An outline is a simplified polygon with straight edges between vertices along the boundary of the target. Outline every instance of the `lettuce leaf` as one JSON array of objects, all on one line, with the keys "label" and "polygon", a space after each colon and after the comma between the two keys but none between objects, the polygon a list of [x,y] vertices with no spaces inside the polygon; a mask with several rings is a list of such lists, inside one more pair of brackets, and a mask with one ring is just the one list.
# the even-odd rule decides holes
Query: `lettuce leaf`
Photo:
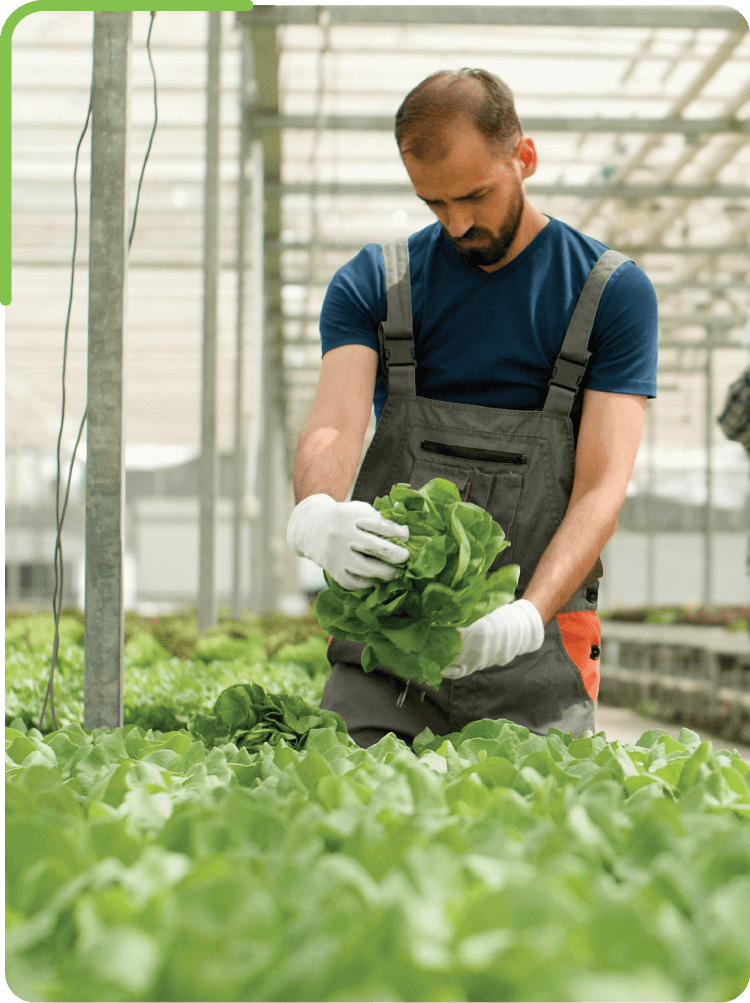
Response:
[{"label": "lettuce leaf", "polygon": [[391,521],[409,527],[408,560],[398,567],[398,577],[361,590],[346,590],[326,573],[327,588],[318,595],[315,611],[319,624],[334,637],[367,643],[361,662],[367,673],[382,664],[404,679],[413,679],[437,689],[442,681],[442,672],[457,656],[462,645],[459,630],[513,599],[519,575],[519,565],[508,565],[488,575],[489,569],[498,554],[510,545],[501,527],[481,507],[461,500],[457,487],[448,480],[436,477],[418,491],[403,483],[395,484],[388,495],[374,499],[374,508]]}]

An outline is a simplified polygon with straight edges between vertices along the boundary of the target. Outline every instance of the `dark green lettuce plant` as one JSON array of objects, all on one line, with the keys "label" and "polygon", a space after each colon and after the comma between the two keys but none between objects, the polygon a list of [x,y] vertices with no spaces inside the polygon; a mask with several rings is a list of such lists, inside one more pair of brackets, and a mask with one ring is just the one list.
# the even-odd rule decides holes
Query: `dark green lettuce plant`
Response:
[{"label": "dark green lettuce plant", "polygon": [[387,519],[409,527],[408,558],[395,579],[360,590],[346,590],[326,573],[328,588],[319,594],[314,608],[319,622],[333,637],[367,643],[361,662],[367,673],[382,664],[399,676],[427,683],[435,689],[440,686],[442,670],[453,662],[462,648],[459,627],[464,627],[514,598],[519,572],[519,565],[509,565],[487,575],[496,556],[509,545],[502,529],[485,510],[472,503],[462,501],[454,483],[437,477],[417,491],[403,483],[395,484],[388,495],[374,500],[374,507]]},{"label": "dark green lettuce plant", "polygon": [[265,742],[275,747],[283,740],[293,749],[303,749],[312,730],[318,728],[333,728],[341,734],[346,735],[346,726],[343,719],[337,713],[312,706],[298,696],[282,693],[268,693],[258,684],[241,683],[230,686],[220,693],[210,714],[195,714],[191,720],[189,729],[193,738],[203,743],[207,749],[232,743],[251,752],[257,751]]}]

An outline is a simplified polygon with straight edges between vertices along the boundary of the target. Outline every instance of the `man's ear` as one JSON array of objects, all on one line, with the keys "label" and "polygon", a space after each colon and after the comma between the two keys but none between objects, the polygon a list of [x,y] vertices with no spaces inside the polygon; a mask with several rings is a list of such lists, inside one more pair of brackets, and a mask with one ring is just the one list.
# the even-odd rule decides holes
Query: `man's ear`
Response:
[{"label": "man's ear", "polygon": [[516,147],[516,151],[522,168],[522,176],[524,179],[530,177],[536,172],[538,161],[537,153],[532,139],[524,136]]}]

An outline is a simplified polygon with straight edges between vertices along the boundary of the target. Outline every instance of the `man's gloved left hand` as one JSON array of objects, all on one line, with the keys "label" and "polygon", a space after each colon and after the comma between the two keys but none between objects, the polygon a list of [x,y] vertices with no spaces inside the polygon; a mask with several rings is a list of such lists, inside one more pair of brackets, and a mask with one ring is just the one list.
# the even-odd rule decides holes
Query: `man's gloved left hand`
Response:
[{"label": "man's gloved left hand", "polygon": [[445,668],[441,674],[448,679],[459,679],[491,665],[505,665],[519,655],[535,651],[541,646],[544,638],[544,623],[537,609],[529,600],[520,599],[496,609],[465,628],[459,628],[463,642],[461,651],[454,663]]}]

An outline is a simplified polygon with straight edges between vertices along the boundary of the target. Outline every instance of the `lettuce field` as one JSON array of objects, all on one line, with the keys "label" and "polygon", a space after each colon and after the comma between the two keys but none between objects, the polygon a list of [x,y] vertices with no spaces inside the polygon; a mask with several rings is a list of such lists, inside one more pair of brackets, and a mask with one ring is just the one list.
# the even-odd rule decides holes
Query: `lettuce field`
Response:
[{"label": "lettuce field", "polygon": [[64,617],[55,706],[57,728],[39,720],[51,652],[51,617],[10,617],[6,632],[6,977],[15,994],[24,1000],[119,1001],[715,1001],[736,999],[750,980],[750,767],[737,754],[716,750],[686,728],[676,741],[660,730],[646,732],[634,746],[607,742],[602,734],[575,739],[558,731],[540,737],[506,721],[476,721],[458,735],[419,735],[413,751],[391,734],[367,751],[355,746],[339,717],[316,707],[326,675],[325,641],[313,618],[271,617],[225,624],[198,639],[192,617],[128,620],[123,729],[82,729],[83,626],[73,614]]}]

